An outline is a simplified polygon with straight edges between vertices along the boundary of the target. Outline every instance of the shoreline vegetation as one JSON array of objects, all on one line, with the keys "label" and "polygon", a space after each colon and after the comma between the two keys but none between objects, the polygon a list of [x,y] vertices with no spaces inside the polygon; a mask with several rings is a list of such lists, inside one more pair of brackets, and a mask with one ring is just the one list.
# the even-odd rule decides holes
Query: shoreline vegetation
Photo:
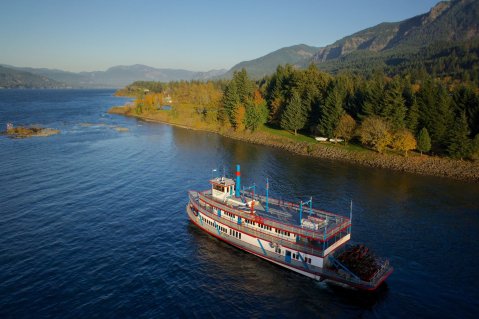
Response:
[{"label": "shoreline vegetation", "polygon": [[44,128],[36,126],[20,126],[16,127],[12,127],[7,129],[6,131],[2,132],[2,134],[12,138],[18,138],[39,137],[45,137],[55,135],[60,133],[60,130],[49,128]]},{"label": "shoreline vegetation", "polygon": [[122,106],[114,106],[107,113],[126,116],[149,122],[167,124],[183,128],[216,133],[222,136],[255,144],[263,145],[278,148],[296,154],[331,160],[337,160],[354,164],[375,168],[390,169],[409,173],[450,178],[464,181],[479,182],[479,163],[414,153],[407,157],[391,152],[382,154],[353,145],[346,145],[331,143],[322,143],[304,136],[295,136],[291,133],[281,134],[286,132],[265,127],[249,132],[239,132],[229,128],[224,128],[199,122],[192,119],[185,119],[175,118],[170,111],[160,110],[146,114],[136,114],[135,106],[133,104]]},{"label": "shoreline vegetation", "polygon": [[323,72],[313,64],[305,69],[297,69],[290,65],[278,66],[276,72],[257,81],[250,80],[245,69],[235,72],[230,80],[167,82],[137,81],[117,91],[115,95],[133,97],[134,101],[128,106],[112,108],[109,112],[194,129],[214,132],[224,136],[253,143],[272,146],[299,154],[419,174],[440,176],[479,182],[479,88],[476,82],[449,75],[440,77],[428,74],[425,70],[412,70],[399,74],[385,74],[377,70],[366,76],[349,73],[333,75]]}]

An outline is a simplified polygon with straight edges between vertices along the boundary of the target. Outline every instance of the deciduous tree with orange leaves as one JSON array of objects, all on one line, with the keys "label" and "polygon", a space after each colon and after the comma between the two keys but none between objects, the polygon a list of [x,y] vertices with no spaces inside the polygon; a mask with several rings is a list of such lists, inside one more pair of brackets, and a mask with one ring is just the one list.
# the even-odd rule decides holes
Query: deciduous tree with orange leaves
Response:
[{"label": "deciduous tree with orange leaves", "polygon": [[412,150],[416,149],[417,143],[415,138],[413,134],[407,129],[403,128],[395,132],[395,133],[393,137],[391,145],[393,149],[401,151],[405,152],[404,153],[405,157],[407,157],[409,149],[410,150]]}]

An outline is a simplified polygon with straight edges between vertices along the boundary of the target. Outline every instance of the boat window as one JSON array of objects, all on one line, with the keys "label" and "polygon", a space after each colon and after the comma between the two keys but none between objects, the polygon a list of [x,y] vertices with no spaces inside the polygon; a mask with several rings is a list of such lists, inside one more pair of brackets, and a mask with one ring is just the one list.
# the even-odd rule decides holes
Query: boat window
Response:
[{"label": "boat window", "polygon": [[224,187],[219,185],[213,185],[213,188],[218,191],[222,192],[224,191]]}]

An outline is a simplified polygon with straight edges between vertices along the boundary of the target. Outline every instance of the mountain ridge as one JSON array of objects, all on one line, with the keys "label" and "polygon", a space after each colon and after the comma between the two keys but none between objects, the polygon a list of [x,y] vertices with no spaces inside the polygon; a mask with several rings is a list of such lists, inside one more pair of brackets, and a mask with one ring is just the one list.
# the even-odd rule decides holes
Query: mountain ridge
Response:
[{"label": "mountain ridge", "polygon": [[314,56],[313,61],[318,63],[343,56],[354,51],[361,50],[377,52],[398,48],[410,47],[414,48],[418,48],[426,46],[434,42],[445,41],[455,42],[468,40],[472,38],[476,38],[479,34],[479,9],[478,2],[473,0],[456,0],[452,1],[442,1],[435,5],[429,12],[422,14],[397,22],[381,23],[377,25],[357,32],[351,35],[345,37],[319,50]]},{"label": "mountain ridge", "polygon": [[[407,61],[411,65],[416,65],[414,60],[422,49],[442,43],[448,44],[450,48],[471,41],[479,40],[479,0],[453,0],[439,2],[427,12],[398,22],[384,22],[344,37],[331,44],[318,48],[311,59],[300,59],[292,62],[286,58],[281,61],[275,61],[269,57],[273,54],[292,47],[283,48],[253,60],[240,62],[228,71],[224,76],[231,76],[234,71],[244,67],[252,79],[258,79],[265,75],[274,73],[278,65],[291,64],[296,67],[303,68],[312,63],[316,64],[322,70],[333,73],[348,70],[353,66],[353,70],[365,72],[372,66],[392,70],[399,60]],[[261,61],[261,75],[256,70]],[[434,56],[426,56],[425,59],[434,59]],[[408,67],[403,65],[403,69]]]},{"label": "mountain ridge", "polygon": [[45,76],[38,75],[30,73],[25,71],[12,69],[0,65],[0,88],[64,88],[67,86],[65,84],[51,79]]},{"label": "mountain ridge", "polygon": [[258,58],[252,60],[240,62],[234,66],[223,75],[223,77],[232,77],[233,73],[242,69],[245,68],[251,78],[260,78],[270,74],[276,70],[277,65],[286,64],[290,64],[299,66],[313,57],[314,53],[318,51],[321,48],[311,46],[304,44],[300,44],[282,48],[281,48]]},{"label": "mountain ridge", "polygon": [[[155,68],[140,64],[114,66],[104,71],[81,72],[77,73],[53,69],[37,68],[25,68],[3,65],[3,87],[9,78],[13,87],[21,86],[21,79],[25,79],[32,87],[105,87],[118,88],[137,81],[157,81],[164,82],[186,80],[202,80],[231,78],[234,72],[244,68],[252,79],[260,79],[275,72],[278,65],[290,64],[299,68],[303,68],[312,63],[316,64],[324,71],[335,73],[346,70],[362,73],[369,72],[374,68],[380,68],[392,74],[412,68],[422,68],[426,62],[433,68],[434,61],[444,60],[446,54],[464,43],[473,45],[472,55],[479,49],[479,0],[453,0],[439,2],[427,12],[398,22],[384,22],[351,34],[323,47],[317,47],[301,44],[281,48],[258,58],[238,63],[228,70],[213,70],[205,72],[199,72],[170,68]],[[15,71],[26,72],[40,77],[32,76],[28,81],[25,72],[21,75]],[[436,49],[438,43],[443,43],[443,48]],[[15,70],[7,75],[9,68]],[[478,63],[474,59],[473,66]],[[418,62],[418,57],[422,60]]]},{"label": "mountain ridge", "polygon": [[[135,81],[158,81],[163,82],[187,80],[206,80],[220,75],[228,70],[213,70],[202,72],[170,68],[156,68],[140,64],[133,65],[121,65],[113,66],[104,71],[77,72],[78,73],[56,69],[24,67],[19,67],[8,65],[0,65],[4,81],[0,87],[54,88],[118,88],[123,87]],[[20,79],[26,79],[31,78],[23,84],[19,83]],[[10,79],[11,83],[7,84],[7,79]],[[22,73],[22,77],[17,76]],[[17,80],[13,80],[16,76]]]}]

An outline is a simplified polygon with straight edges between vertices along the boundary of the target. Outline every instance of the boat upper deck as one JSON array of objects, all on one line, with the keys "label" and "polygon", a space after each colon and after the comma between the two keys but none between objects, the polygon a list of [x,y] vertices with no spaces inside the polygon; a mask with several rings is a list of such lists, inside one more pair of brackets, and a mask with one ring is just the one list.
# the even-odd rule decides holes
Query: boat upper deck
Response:
[{"label": "boat upper deck", "polygon": [[190,196],[202,201],[209,205],[231,213],[235,215],[251,222],[256,222],[276,229],[293,233],[305,237],[323,242],[328,240],[339,233],[347,231],[351,224],[350,219],[346,217],[313,208],[307,205],[300,205],[285,201],[269,198],[254,194],[254,204],[252,204],[253,196],[252,192],[241,191],[239,198],[233,194],[222,199],[213,196],[212,190],[208,190],[203,192],[190,192]]}]

